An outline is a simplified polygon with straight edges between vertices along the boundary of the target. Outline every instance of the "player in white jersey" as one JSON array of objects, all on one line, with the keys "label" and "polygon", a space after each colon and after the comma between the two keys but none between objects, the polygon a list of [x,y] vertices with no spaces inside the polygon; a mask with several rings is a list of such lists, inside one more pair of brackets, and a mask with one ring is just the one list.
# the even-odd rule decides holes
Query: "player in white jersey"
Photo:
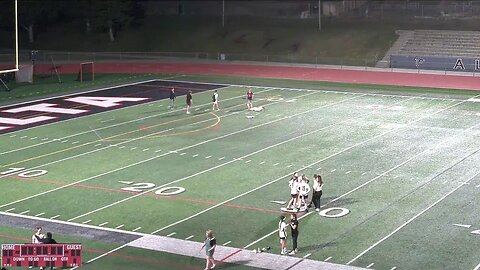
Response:
[{"label": "player in white jersey", "polygon": [[296,171],[289,182],[289,186],[290,190],[291,198],[287,206],[287,209],[292,209],[292,207],[297,205],[298,197],[298,187],[297,189],[298,181],[298,174]]},{"label": "player in white jersey", "polygon": [[283,255],[287,254],[286,244],[287,234],[287,226],[288,226],[285,221],[285,216],[281,216],[280,219],[278,226],[278,229],[281,246],[281,250],[280,254]]},{"label": "player in white jersey", "polygon": [[311,189],[308,183],[308,180],[305,175],[303,175],[300,177],[301,179],[297,185],[298,195],[299,193],[298,206],[296,207],[301,208],[302,205],[307,206],[308,195]]}]

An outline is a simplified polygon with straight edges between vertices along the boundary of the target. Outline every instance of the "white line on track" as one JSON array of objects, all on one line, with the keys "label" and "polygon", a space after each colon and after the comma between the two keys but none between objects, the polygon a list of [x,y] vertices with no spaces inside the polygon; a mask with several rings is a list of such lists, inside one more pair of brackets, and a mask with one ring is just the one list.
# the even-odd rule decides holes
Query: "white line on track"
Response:
[{"label": "white line on track", "polygon": [[49,218],[51,219],[55,219],[59,217],[60,217],[60,215],[56,215]]},{"label": "white line on track", "polygon": [[[173,110],[141,118],[131,120],[99,128],[78,133],[57,139],[53,139],[47,142],[48,138],[44,139],[45,141],[37,144],[15,149],[8,151],[0,153],[0,155],[8,154],[14,152],[20,151],[50,143],[55,141],[62,140],[85,134],[119,126],[131,123],[160,116],[174,112],[179,112],[184,110],[182,107],[181,109]],[[77,93],[76,94],[91,92],[99,91],[103,90],[128,86],[149,82],[158,81],[157,79],[134,83],[121,85],[113,87],[102,88],[100,89]],[[47,126],[62,123],[86,117],[93,115],[87,115],[58,122],[43,125],[40,127]],[[134,107],[139,106],[143,106],[149,103],[141,103],[133,105],[116,109],[115,111]],[[239,98],[241,96],[237,96],[223,100],[224,101],[235,99]],[[210,103],[199,104],[198,106],[209,106],[212,104]],[[112,112],[113,110],[102,112],[95,114],[96,115]],[[258,93],[264,92],[271,91],[269,90],[263,90]],[[223,88],[227,88],[230,86],[225,84]],[[31,128],[27,128],[19,131],[25,131]],[[55,96],[58,97],[64,97],[69,95],[64,95],[62,96]],[[14,134],[9,137],[14,137],[18,135]],[[14,105],[19,105],[24,103],[19,103],[17,104],[11,104]],[[205,93],[204,91],[199,93]],[[157,101],[151,101],[154,102],[159,102]],[[36,101],[41,101],[41,99]]]},{"label": "white line on track", "polygon": [[194,235],[190,235],[189,237],[185,238],[185,240],[188,240],[194,237]]},{"label": "white line on track", "polygon": [[464,186],[465,183],[468,183],[480,174],[480,172],[478,172],[467,180],[463,182],[452,190],[446,194],[429,206],[414,216],[404,223],[398,227],[393,231],[386,236],[384,237],[352,259],[346,264],[349,265],[383,242],[397,232],[409,224],[417,218],[422,215],[442,201],[453,193],[459,189]]},{"label": "white line on track", "polygon": [[37,217],[41,216],[45,214],[45,212],[41,212],[41,213],[35,215],[35,217]]},{"label": "white line on track", "polygon": [[109,222],[104,222],[98,225],[99,226],[101,227],[107,225]]},{"label": "white line on track", "polygon": [[173,232],[169,234],[168,233],[167,237],[170,237],[176,234],[176,232]]}]

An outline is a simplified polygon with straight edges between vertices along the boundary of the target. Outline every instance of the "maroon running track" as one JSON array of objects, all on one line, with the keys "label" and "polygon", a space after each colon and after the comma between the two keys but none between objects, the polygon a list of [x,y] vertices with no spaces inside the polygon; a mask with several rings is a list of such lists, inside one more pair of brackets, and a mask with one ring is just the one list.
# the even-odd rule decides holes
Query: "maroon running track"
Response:
[{"label": "maroon running track", "polygon": [[[452,89],[475,90],[480,90],[480,77],[456,75],[429,74],[383,71],[374,71],[341,69],[306,67],[278,66],[254,64],[256,65],[219,63],[215,64],[189,63],[95,63],[95,73],[145,73],[168,74],[180,74],[227,75],[251,77],[272,78],[334,82],[372,84],[402,86],[427,87]],[[62,64],[59,68],[59,73],[71,73],[76,74],[79,70],[79,64]],[[50,73],[51,65],[36,65],[36,73]]]}]

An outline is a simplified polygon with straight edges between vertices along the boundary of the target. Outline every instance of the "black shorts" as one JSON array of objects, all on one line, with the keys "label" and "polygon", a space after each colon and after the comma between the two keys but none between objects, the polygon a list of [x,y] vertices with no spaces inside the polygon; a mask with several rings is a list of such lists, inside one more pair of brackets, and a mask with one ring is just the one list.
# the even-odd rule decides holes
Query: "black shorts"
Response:
[{"label": "black shorts", "polygon": [[191,102],[187,101],[186,104],[189,106],[191,106]]},{"label": "black shorts", "polygon": [[298,194],[291,194],[292,199],[293,198],[297,198],[298,196]]}]

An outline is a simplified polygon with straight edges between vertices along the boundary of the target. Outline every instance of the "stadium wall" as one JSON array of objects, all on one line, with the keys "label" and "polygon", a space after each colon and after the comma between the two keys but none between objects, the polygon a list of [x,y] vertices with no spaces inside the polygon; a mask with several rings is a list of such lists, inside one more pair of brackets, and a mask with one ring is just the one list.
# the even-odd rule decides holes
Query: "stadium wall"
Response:
[{"label": "stadium wall", "polygon": [[414,56],[394,55],[390,55],[390,68],[402,68],[413,69],[432,70],[453,71],[464,72],[480,72],[480,58],[450,57],[421,56]]}]

